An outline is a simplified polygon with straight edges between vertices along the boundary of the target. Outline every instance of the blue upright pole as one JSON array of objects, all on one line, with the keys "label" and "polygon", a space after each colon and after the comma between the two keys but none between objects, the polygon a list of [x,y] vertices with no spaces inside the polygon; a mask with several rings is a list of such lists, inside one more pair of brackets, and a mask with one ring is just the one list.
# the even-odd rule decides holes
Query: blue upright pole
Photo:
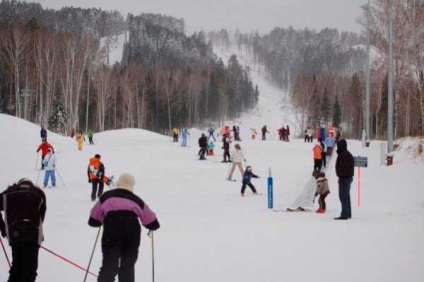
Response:
[{"label": "blue upright pole", "polygon": [[268,186],[268,207],[269,209],[273,209],[273,180],[271,172],[271,168],[269,168]]}]

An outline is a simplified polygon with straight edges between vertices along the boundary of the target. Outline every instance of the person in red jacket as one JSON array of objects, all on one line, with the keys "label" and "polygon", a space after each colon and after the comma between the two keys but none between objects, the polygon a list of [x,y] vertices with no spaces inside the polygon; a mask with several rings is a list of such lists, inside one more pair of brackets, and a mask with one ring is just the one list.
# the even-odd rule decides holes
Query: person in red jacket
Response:
[{"label": "person in red jacket", "polygon": [[39,146],[36,152],[38,153],[41,149],[42,156],[41,163],[41,169],[44,169],[44,165],[43,162],[49,148],[53,151],[51,152],[54,153],[54,149],[52,145],[50,144],[45,140],[43,140],[41,144]]}]

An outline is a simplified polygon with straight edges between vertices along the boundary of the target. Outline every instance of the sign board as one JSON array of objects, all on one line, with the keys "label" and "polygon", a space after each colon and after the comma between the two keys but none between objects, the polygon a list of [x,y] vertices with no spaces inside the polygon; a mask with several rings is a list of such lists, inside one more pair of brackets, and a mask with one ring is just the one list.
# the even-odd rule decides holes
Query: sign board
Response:
[{"label": "sign board", "polygon": [[273,209],[273,179],[272,177],[268,177],[268,207],[269,209]]},{"label": "sign board", "polygon": [[357,167],[367,167],[368,165],[368,157],[360,156],[355,156],[354,159],[354,166]]}]

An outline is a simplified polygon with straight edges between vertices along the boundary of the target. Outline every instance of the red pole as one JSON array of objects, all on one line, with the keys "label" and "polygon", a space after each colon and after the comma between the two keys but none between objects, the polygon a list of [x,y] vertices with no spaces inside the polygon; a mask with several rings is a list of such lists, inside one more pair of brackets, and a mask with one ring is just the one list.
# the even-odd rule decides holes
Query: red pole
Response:
[{"label": "red pole", "polygon": [[357,191],[358,195],[358,209],[360,206],[360,202],[361,198],[360,191],[361,193],[360,188],[360,167],[358,167],[358,193]]},{"label": "red pole", "polygon": [[79,265],[73,262],[58,254],[48,249],[43,246],[40,245],[40,249],[41,248],[54,255],[65,261],[74,266],[92,275],[96,277],[98,277],[97,275],[91,272]]}]

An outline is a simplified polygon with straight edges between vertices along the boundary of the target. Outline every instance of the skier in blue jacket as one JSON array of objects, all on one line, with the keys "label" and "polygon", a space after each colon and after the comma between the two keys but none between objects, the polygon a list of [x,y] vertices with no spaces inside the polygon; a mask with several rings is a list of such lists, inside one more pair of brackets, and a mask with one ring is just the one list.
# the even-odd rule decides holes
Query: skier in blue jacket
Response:
[{"label": "skier in blue jacket", "polygon": [[184,147],[188,146],[187,145],[187,141],[188,135],[190,135],[187,129],[185,128],[184,128],[181,134],[182,134],[182,142],[181,146]]},{"label": "skier in blue jacket", "polygon": [[249,186],[254,194],[258,194],[254,186],[251,182],[251,178],[260,178],[260,177],[252,173],[252,168],[251,166],[247,166],[243,176],[241,192],[241,196],[244,197],[244,193],[247,185],[248,186]]}]

